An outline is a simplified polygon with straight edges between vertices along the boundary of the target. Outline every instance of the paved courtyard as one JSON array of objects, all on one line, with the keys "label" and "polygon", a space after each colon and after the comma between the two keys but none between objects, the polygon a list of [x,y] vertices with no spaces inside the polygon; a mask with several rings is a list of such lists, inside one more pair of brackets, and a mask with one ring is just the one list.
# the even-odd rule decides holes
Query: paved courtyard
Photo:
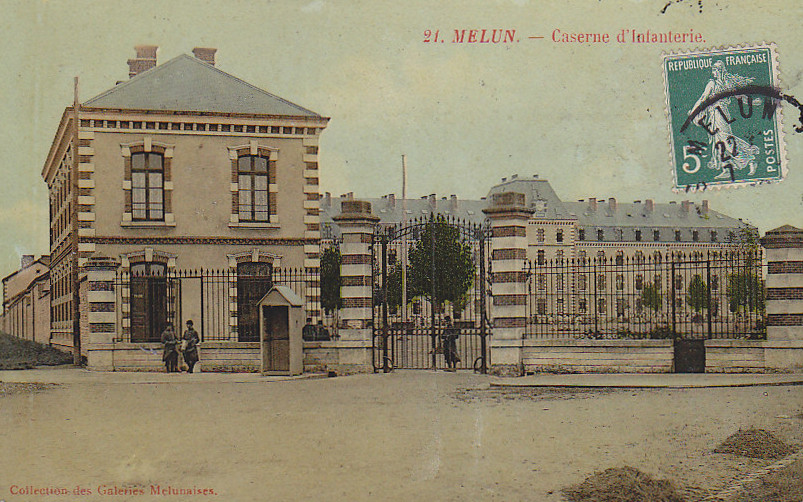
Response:
[{"label": "paved courtyard", "polygon": [[[107,379],[76,376],[80,370],[44,370],[66,373],[68,383],[35,391],[25,390],[0,398],[0,500],[214,500],[237,501],[294,500],[504,500],[560,501],[560,489],[604,468],[631,465],[653,476],[671,478],[693,500],[722,489],[734,478],[757,470],[771,462],[711,453],[718,444],[740,428],[765,428],[787,442],[803,445],[803,387],[786,385],[730,388],[654,389],[513,388],[490,386],[491,378],[480,375],[423,371],[317,379],[277,379],[170,375],[153,380],[140,375]],[[82,495],[11,494],[14,488],[90,490]],[[216,493],[154,495],[155,485],[161,490],[212,490]],[[0,372],[0,380],[10,381],[9,372]]]}]

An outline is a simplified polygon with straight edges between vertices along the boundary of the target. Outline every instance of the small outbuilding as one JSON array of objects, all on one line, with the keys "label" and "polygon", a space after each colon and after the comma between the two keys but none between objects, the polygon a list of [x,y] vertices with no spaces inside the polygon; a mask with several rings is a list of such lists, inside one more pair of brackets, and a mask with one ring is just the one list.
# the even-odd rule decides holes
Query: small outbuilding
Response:
[{"label": "small outbuilding", "polygon": [[288,287],[278,285],[272,287],[269,291],[258,303],[260,315],[260,335],[261,370],[262,374],[275,374],[298,375],[303,372],[303,349],[302,330],[304,318],[304,300]]}]

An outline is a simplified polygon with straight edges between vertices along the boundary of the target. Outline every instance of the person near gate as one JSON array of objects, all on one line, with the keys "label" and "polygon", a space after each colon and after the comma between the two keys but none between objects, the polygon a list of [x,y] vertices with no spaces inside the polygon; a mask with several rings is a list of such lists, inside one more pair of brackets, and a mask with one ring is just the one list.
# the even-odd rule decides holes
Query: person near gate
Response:
[{"label": "person near gate", "polygon": [[317,338],[317,331],[316,326],[312,324],[312,318],[307,317],[306,323],[302,329],[302,337],[303,341],[315,341]]},{"label": "person near gate", "polygon": [[183,340],[182,344],[183,348],[183,354],[184,360],[187,365],[187,373],[193,373],[194,366],[199,360],[198,344],[200,343],[200,337],[198,333],[194,328],[192,320],[189,320],[185,323],[187,328],[183,336]]},{"label": "person near gate", "polygon": [[161,341],[163,345],[163,362],[165,363],[166,371],[169,373],[178,371],[178,342],[173,327],[172,322],[167,322],[164,330],[161,335]]},{"label": "person near gate", "polygon": [[456,343],[459,336],[459,330],[453,326],[452,321],[450,316],[446,316],[444,319],[446,326],[442,333],[442,343],[443,351],[447,366],[447,370],[455,372],[457,363],[461,361],[457,353],[457,347]]}]

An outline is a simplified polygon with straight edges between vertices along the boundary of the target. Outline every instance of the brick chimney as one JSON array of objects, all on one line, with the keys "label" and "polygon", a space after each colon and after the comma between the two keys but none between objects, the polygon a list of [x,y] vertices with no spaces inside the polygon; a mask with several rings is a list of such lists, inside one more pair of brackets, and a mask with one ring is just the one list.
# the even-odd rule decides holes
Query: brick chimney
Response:
[{"label": "brick chimney", "polygon": [[194,57],[210,65],[215,66],[215,56],[217,49],[215,48],[208,48],[196,47],[192,50]]},{"label": "brick chimney", "polygon": [[331,207],[331,192],[325,192],[324,196],[323,205],[323,206],[327,208]]},{"label": "brick chimney", "polygon": [[615,198],[611,197],[608,201],[609,208],[611,212],[615,212],[617,208],[617,202]]},{"label": "brick chimney", "polygon": [[597,199],[595,198],[589,198],[589,206],[590,210],[595,211],[597,210]]},{"label": "brick chimney", "polygon": [[152,45],[135,45],[136,57],[127,61],[129,68],[129,78],[133,78],[135,76],[156,66],[157,64],[157,54],[158,46]]},{"label": "brick chimney", "polygon": [[682,212],[685,214],[689,212],[691,205],[691,201],[687,200],[685,200],[681,202]]},{"label": "brick chimney", "polygon": [[34,262],[34,255],[29,255],[25,254],[27,255],[22,255],[21,260],[21,269],[24,269],[30,267]]},{"label": "brick chimney", "polygon": [[450,204],[449,206],[451,211],[457,211],[459,206],[457,197],[455,194],[451,194],[450,199]]},{"label": "brick chimney", "polygon": [[703,200],[702,203],[702,213],[705,217],[706,216],[709,214],[709,201],[707,200]]},{"label": "brick chimney", "polygon": [[437,207],[437,201],[436,194],[430,194],[428,197],[430,207],[432,211],[435,211]]},{"label": "brick chimney", "polygon": [[652,212],[654,209],[654,200],[652,199],[646,199],[645,202],[645,210],[648,212]]},{"label": "brick chimney", "polygon": [[387,194],[388,208],[393,209],[395,209],[396,203],[396,198],[394,193]]}]

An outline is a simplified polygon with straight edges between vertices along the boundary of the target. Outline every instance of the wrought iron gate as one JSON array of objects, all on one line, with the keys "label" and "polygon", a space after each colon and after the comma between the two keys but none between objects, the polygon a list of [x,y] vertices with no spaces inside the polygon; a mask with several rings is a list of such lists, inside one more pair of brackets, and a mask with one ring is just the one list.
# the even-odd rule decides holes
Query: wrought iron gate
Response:
[{"label": "wrought iron gate", "polygon": [[[489,270],[489,229],[483,225],[435,215],[391,226],[378,227],[373,236],[371,246],[372,259],[373,363],[374,370],[387,372],[393,369],[434,369],[447,367],[448,352],[456,351],[454,369],[470,369],[485,373],[489,364],[487,298]],[[448,335],[458,334],[455,344],[447,342]]]}]

